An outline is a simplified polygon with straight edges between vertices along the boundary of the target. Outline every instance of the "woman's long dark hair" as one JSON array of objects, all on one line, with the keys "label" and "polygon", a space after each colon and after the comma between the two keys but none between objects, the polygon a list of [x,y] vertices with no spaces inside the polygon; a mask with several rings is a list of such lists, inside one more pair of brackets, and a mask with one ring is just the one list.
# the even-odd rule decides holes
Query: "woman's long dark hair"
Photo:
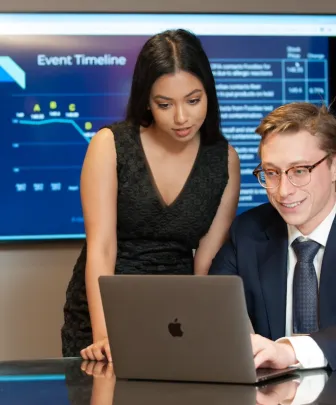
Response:
[{"label": "woman's long dark hair", "polygon": [[163,75],[173,73],[181,70],[194,75],[201,81],[207,95],[207,112],[205,120],[200,129],[201,138],[202,144],[212,144],[220,140],[224,140],[220,126],[220,121],[219,108],[214,78],[212,72],[209,61],[200,41],[196,36],[188,31],[182,29],[165,31],[150,38],[143,47],[137,59],[134,71],[130,96],[127,108],[126,120],[135,125],[147,127],[153,122],[153,117],[151,112],[148,108],[151,89],[155,81]]}]

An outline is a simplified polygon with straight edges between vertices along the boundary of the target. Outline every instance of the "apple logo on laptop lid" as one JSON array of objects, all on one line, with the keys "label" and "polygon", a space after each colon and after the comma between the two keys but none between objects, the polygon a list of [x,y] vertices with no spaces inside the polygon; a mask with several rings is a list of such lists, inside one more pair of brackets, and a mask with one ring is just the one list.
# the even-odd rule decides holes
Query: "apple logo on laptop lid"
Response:
[{"label": "apple logo on laptop lid", "polygon": [[169,323],[168,326],[169,333],[174,337],[182,337],[184,333],[182,329],[181,323],[179,322],[177,317],[174,321],[174,322]]}]

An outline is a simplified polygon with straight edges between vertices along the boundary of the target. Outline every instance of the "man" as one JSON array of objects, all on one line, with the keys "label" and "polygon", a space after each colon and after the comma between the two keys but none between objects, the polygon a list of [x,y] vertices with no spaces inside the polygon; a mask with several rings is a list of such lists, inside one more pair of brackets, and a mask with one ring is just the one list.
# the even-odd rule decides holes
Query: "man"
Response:
[{"label": "man", "polygon": [[328,365],[336,371],[336,196],[335,192],[336,170],[336,120],[325,106],[320,107],[307,103],[291,103],[278,108],[265,117],[255,132],[261,135],[260,152],[261,163],[253,172],[266,191],[270,202],[250,210],[237,217],[231,227],[230,238],[220,250],[213,261],[209,274],[232,274],[242,276],[248,312],[256,334],[251,336],[256,368],[261,367],[283,368],[298,363],[303,368],[323,367]]}]

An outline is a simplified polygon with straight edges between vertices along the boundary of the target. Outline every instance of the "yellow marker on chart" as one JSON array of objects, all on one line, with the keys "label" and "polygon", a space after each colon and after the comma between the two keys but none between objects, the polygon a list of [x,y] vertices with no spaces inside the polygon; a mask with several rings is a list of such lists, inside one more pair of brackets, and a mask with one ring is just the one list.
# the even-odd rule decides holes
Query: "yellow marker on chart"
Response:
[{"label": "yellow marker on chart", "polygon": [[69,104],[69,111],[73,112],[76,111],[76,105],[72,103],[73,104]]},{"label": "yellow marker on chart", "polygon": [[39,104],[35,104],[33,108],[33,111],[36,112],[40,112],[41,110],[40,105]]},{"label": "yellow marker on chart", "polygon": [[49,105],[51,110],[52,108],[53,110],[57,108],[57,102],[55,101],[51,101]]},{"label": "yellow marker on chart", "polygon": [[85,122],[85,130],[89,131],[90,130],[92,129],[92,123],[90,122]]}]

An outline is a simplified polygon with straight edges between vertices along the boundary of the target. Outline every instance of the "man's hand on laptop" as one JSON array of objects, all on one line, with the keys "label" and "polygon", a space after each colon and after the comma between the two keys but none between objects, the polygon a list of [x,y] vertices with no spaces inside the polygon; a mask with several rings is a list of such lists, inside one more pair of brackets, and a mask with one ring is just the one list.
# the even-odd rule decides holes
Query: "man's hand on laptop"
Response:
[{"label": "man's hand on laptop", "polygon": [[110,347],[107,336],[104,338],[95,342],[79,352],[84,360],[95,360],[100,361],[105,360],[105,359],[112,363],[112,359]]},{"label": "man's hand on laptop", "polygon": [[259,368],[266,368],[281,369],[286,368],[293,365],[297,363],[296,355],[293,348],[289,342],[280,342],[278,343],[268,339],[256,334],[251,334],[251,339],[255,365],[256,369]]}]

